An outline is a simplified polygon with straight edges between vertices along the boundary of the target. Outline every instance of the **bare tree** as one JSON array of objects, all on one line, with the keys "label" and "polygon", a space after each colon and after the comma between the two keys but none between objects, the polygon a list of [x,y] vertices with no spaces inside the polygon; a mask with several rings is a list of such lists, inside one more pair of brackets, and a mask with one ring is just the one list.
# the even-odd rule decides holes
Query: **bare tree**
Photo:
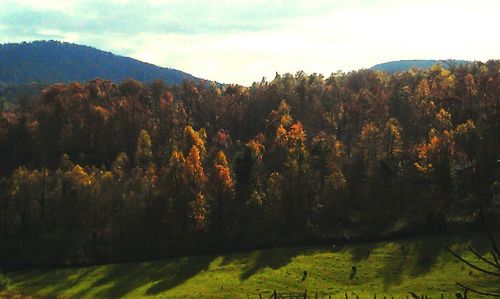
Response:
[{"label": "bare tree", "polygon": [[[482,210],[480,210],[480,217],[484,231],[487,235],[491,245],[490,258],[483,256],[469,245],[467,247],[468,251],[478,258],[481,262],[481,264],[473,263],[467,260],[448,247],[445,248],[454,256],[462,262],[474,269],[486,274],[494,276],[500,277],[500,252],[497,245],[490,228],[488,226],[484,217]],[[497,297],[500,297],[500,293],[490,292],[491,291],[478,290],[469,286],[467,286],[457,281],[456,284],[463,288],[466,292],[468,291],[482,295]],[[488,264],[488,268],[484,267]]]}]

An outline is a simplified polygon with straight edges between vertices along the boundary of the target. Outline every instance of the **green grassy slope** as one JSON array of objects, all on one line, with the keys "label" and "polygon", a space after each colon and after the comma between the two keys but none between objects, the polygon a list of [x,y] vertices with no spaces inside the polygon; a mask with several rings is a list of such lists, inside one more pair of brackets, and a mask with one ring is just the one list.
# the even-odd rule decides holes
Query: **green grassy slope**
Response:
[{"label": "green grassy slope", "polygon": [[[464,250],[467,244],[471,244],[482,253],[487,254],[488,244],[481,236],[464,235],[460,236],[439,236],[378,243],[349,245],[339,249],[320,247],[293,247],[231,254],[219,256],[200,256],[141,263],[106,265],[82,268],[61,269],[46,271],[25,271],[13,272],[6,275],[8,281],[7,294],[25,294],[41,296],[79,297],[134,297],[151,296],[173,298],[183,297],[200,298],[258,298],[259,291],[267,299],[273,290],[296,292],[307,290],[325,297],[330,293],[334,299],[344,297],[344,292],[364,298],[373,298],[373,292],[380,298],[387,297],[406,298],[409,291],[438,298],[442,292],[446,298],[455,298],[454,293],[460,289],[454,283],[458,281],[480,288],[500,290],[500,281],[471,269],[454,259],[443,247],[448,244],[455,244],[451,247],[473,260],[478,261]],[[308,270],[308,277],[302,282],[303,270]],[[354,264],[358,270],[352,277],[351,268]]]}]

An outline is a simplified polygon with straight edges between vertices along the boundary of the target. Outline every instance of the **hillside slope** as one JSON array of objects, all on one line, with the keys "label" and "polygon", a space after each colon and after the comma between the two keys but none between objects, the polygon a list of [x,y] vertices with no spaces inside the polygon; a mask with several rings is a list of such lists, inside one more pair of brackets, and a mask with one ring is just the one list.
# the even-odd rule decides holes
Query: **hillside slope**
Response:
[{"label": "hillside slope", "polygon": [[[45,271],[21,271],[7,274],[8,289],[4,294],[19,294],[66,297],[132,297],[154,296],[172,298],[184,297],[231,298],[258,298],[259,293],[267,299],[274,289],[283,292],[303,292],[305,288],[310,293],[317,293],[321,297],[342,298],[346,292],[351,296],[357,295],[361,298],[373,298],[374,292],[379,297],[406,298],[410,291],[419,294],[425,294],[432,298],[438,298],[443,293],[445,298],[455,298],[454,294],[461,289],[454,283],[458,281],[475,287],[493,290],[500,287],[500,283],[456,261],[443,247],[449,243],[460,252],[469,243],[487,255],[487,243],[484,239],[471,235],[419,238],[390,242],[350,245],[340,249],[295,247],[213,256],[187,257],[154,262],[106,265],[83,268],[73,268]],[[353,264],[357,267],[355,273],[351,271]],[[308,271],[307,277],[303,277],[303,271]],[[477,261],[468,254],[469,259]]]},{"label": "hillside slope", "polygon": [[430,68],[436,64],[440,64],[446,68],[452,65],[459,65],[463,64],[468,63],[468,61],[462,60],[401,60],[397,61],[393,61],[377,64],[370,68],[374,70],[383,71],[389,73],[401,72],[402,71],[407,71],[413,68],[424,69]]},{"label": "hillside slope", "polygon": [[144,82],[148,82],[160,79],[169,84],[179,84],[185,79],[197,80],[194,76],[178,70],[160,67],[130,58],[116,55],[87,46],[55,41],[38,41],[27,43],[13,43],[0,45],[0,82],[13,83],[18,84],[36,82],[49,83],[58,82],[87,81],[97,77],[118,82],[127,78],[132,78]]}]

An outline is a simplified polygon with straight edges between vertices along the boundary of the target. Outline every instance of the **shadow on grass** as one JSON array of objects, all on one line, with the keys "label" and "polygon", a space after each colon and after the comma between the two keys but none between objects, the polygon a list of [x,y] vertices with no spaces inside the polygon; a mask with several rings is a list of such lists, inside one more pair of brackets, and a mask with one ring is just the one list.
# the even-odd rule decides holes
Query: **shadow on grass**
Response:
[{"label": "shadow on grass", "polygon": [[432,237],[419,240],[413,243],[410,249],[412,254],[414,258],[413,265],[409,272],[410,276],[419,276],[424,275],[430,272],[436,263],[438,257],[441,253],[445,251],[445,247],[447,243],[446,239],[439,237]]},{"label": "shadow on grass", "polygon": [[374,249],[376,248],[376,244],[371,243],[369,244],[363,244],[355,245],[351,246],[348,250],[351,255],[351,258],[353,262],[358,262],[362,260],[367,260],[371,254]]},{"label": "shadow on grass", "polygon": [[[107,272],[102,278],[95,282],[92,288],[85,291],[87,292],[96,287],[110,285],[110,286],[97,293],[97,296],[112,297],[112,298],[121,297],[132,291],[145,285],[153,283],[153,285],[146,290],[146,295],[156,295],[170,290],[183,283],[200,272],[207,269],[213,258],[206,256],[198,256],[196,257],[187,257],[179,259],[160,262],[156,262],[136,264],[115,265],[111,266]],[[78,298],[85,294],[78,294]]]},{"label": "shadow on grass", "polygon": [[402,243],[392,253],[392,255],[388,255],[384,257],[382,263],[382,267],[377,270],[377,276],[382,277],[385,291],[390,290],[392,286],[400,285],[403,281],[403,275],[409,264],[413,254],[412,252],[412,246],[408,246],[411,244]]},{"label": "shadow on grass", "polygon": [[94,268],[89,268],[87,269],[82,269],[75,273],[75,269],[64,269],[54,270],[49,273],[43,271],[35,270],[27,272],[15,272],[9,275],[9,276],[13,278],[9,284],[17,284],[23,293],[34,294],[38,294],[42,293],[45,295],[57,295],[79,284],[90,276],[94,272]]},{"label": "shadow on grass", "polygon": [[225,256],[222,262],[223,265],[232,264],[243,264],[243,270],[240,276],[240,280],[242,281],[246,280],[263,269],[268,268],[275,270],[282,268],[292,262],[295,257],[314,254],[316,250],[312,248],[294,247],[287,248],[281,248],[266,250],[262,250]]},{"label": "shadow on grass", "polygon": [[[61,296],[82,297],[86,296],[110,298],[121,297],[139,289],[144,289],[144,295],[155,296],[159,295],[168,296],[168,291],[173,289],[202,272],[207,270],[217,256],[194,256],[146,263],[120,264],[83,268],[63,269],[47,271],[35,271],[12,273],[11,282],[18,289],[26,293],[48,296]],[[475,249],[482,253],[487,253],[489,247],[483,236],[473,235],[464,235],[456,237],[433,236],[397,241],[395,245],[384,251],[383,255],[377,254],[377,246],[393,246],[384,243],[374,244],[346,245],[345,250],[350,253],[353,263],[363,261],[369,263],[373,263],[371,267],[383,281],[385,290],[402,283],[404,279],[424,275],[434,270],[440,256],[450,259],[445,251],[444,246],[454,243],[461,243],[464,251],[467,242],[472,244]],[[235,264],[242,269],[239,277],[240,281],[244,281],[266,268],[274,270],[284,267],[291,263],[296,257],[312,255],[318,252],[318,248],[288,247],[266,250],[229,254],[222,257],[221,265]]]},{"label": "shadow on grass", "polygon": [[377,271],[377,275],[383,279],[384,285],[384,289],[387,290],[402,283],[405,274],[411,277],[416,277],[425,275],[436,270],[439,256],[448,259],[453,259],[445,249],[445,246],[458,243],[463,244],[470,243],[474,247],[482,254],[487,252],[486,240],[480,236],[468,234],[467,235],[445,236],[433,236],[411,239],[399,242],[399,247],[383,258],[381,267]]},{"label": "shadow on grass", "polygon": [[445,252],[444,246],[448,243],[445,238],[437,236],[425,237],[427,238],[412,239],[399,242],[399,245],[382,258],[381,266],[377,271],[377,276],[381,277],[386,291],[402,283],[406,274],[412,277],[422,276],[432,271],[440,255]]},{"label": "shadow on grass", "polygon": [[174,288],[202,271],[207,269],[213,258],[207,256],[187,257],[179,259],[154,262],[106,265],[87,268],[75,268],[44,271],[33,271],[22,273],[12,273],[12,277],[16,277],[14,282],[23,293],[47,296],[68,296],[78,298],[86,296],[105,298],[114,298],[121,297],[137,289],[147,285],[151,285],[146,291],[146,295],[156,295]]},{"label": "shadow on grass", "polygon": [[199,272],[207,270],[214,257],[206,256],[201,256],[194,258],[187,257],[178,262],[169,264],[169,269],[160,271],[156,273],[154,279],[158,281],[146,291],[146,295],[156,295],[178,286],[192,277],[196,276]]},{"label": "shadow on grass", "polygon": [[[122,264],[115,264],[85,268],[73,268],[44,271],[32,271],[12,274],[19,289],[26,293],[48,296],[69,296],[77,298],[88,296],[93,297],[113,298],[122,297],[140,288],[146,288],[145,295],[151,296],[162,295],[168,296],[168,291],[176,287],[209,268],[216,256],[194,256],[162,261]],[[225,255],[221,263],[226,264],[235,263],[243,265],[240,280],[246,280],[256,273],[265,268],[278,269],[291,263],[296,256],[313,254],[316,250],[305,248],[290,247]]]}]

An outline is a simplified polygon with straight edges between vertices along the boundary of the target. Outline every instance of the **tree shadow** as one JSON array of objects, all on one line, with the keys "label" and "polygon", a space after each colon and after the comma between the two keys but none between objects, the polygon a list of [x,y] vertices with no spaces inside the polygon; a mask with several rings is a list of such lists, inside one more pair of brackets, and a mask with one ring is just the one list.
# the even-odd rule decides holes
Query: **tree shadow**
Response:
[{"label": "tree shadow", "polygon": [[[469,241],[469,246],[477,252],[483,256],[485,255],[489,255],[491,253],[492,249],[492,245],[490,240],[486,234],[486,233],[482,232],[481,233],[472,235]],[[491,259],[491,256],[487,257]],[[496,241],[499,245],[498,241]]]},{"label": "tree shadow", "polygon": [[403,275],[405,271],[410,259],[412,254],[409,244],[402,243],[396,250],[393,255],[389,255],[384,258],[383,264],[382,268],[378,269],[377,274],[378,276],[382,277],[385,291],[390,290],[392,286],[400,285],[403,281]]},{"label": "tree shadow", "polygon": [[[93,290],[92,296],[103,297],[121,297],[139,287],[150,282],[150,274],[157,271],[158,266],[148,263],[143,263],[139,264],[122,264],[108,265],[105,272],[100,274],[101,277],[91,285],[91,286],[80,291],[75,297],[83,297],[88,294]],[[94,290],[99,289],[98,292]]]},{"label": "tree shadow", "polygon": [[[146,295],[156,295],[180,285],[200,272],[207,269],[214,258],[209,256],[194,256],[162,261],[140,263],[118,264],[85,268],[76,268],[58,269],[46,271],[36,270],[23,273],[13,273],[9,276],[16,278],[10,284],[17,284],[23,292],[45,296],[60,296],[65,293],[71,297],[79,298],[87,296],[107,298],[123,297],[134,290],[153,283],[146,291]],[[75,293],[71,293],[71,289],[81,284],[81,289]],[[85,281],[89,279],[90,283]]]},{"label": "tree shadow", "polygon": [[10,273],[11,280],[10,284],[15,284],[21,290],[27,294],[35,294],[40,295],[44,298],[57,297],[63,292],[67,291],[86,280],[94,276],[95,274],[96,267],[90,267],[92,268],[80,269],[74,268],[58,269],[49,271],[45,270],[33,270],[26,272],[17,272]]},{"label": "tree shadow", "polygon": [[412,277],[422,276],[430,272],[435,265],[440,254],[444,252],[447,241],[444,237],[438,236],[432,236],[428,237],[414,238],[406,240],[399,240],[399,245],[395,248],[387,255],[383,259],[381,263],[382,265],[377,271],[377,276],[381,277],[383,281],[384,290],[389,290],[394,286],[400,285],[403,281],[403,276],[406,274]]},{"label": "tree shadow", "polygon": [[438,257],[445,249],[447,242],[446,238],[440,237],[432,237],[430,238],[424,238],[414,242],[411,247],[411,253],[414,257],[414,262],[412,268],[410,269],[409,274],[414,277],[424,275],[430,272],[436,263]]},{"label": "tree shadow", "polygon": [[385,291],[394,286],[399,285],[403,282],[403,276],[406,274],[412,277],[422,276],[434,270],[438,262],[438,258],[444,254],[448,254],[444,247],[451,244],[459,244],[470,243],[481,254],[486,253],[488,246],[485,238],[474,234],[467,234],[463,235],[438,235],[402,240],[400,242],[399,248],[394,251],[385,257],[382,263],[382,267],[377,271],[377,275],[383,279]]},{"label": "tree shadow", "polygon": [[94,283],[92,287],[77,295],[76,297],[82,297],[92,289],[110,284],[110,287],[98,292],[97,296],[114,298],[121,297],[147,284],[154,283],[146,292],[146,295],[156,295],[160,293],[165,292],[183,283],[200,272],[207,269],[214,257],[204,256],[194,256],[192,257],[186,257],[179,259],[156,262],[150,262],[138,264],[122,264],[112,265],[103,277]]},{"label": "tree shadow", "polygon": [[28,272],[20,273],[15,272],[8,276],[14,277],[14,280],[10,283],[17,284],[24,291],[31,294],[37,294],[44,293],[50,296],[59,294],[73,287],[92,276],[95,268],[90,268],[82,270],[75,274],[75,268],[70,268],[66,269],[60,269],[51,271],[48,275],[46,271],[34,270]]},{"label": "tree shadow", "polygon": [[[115,264],[78,269],[79,268],[58,269],[46,271],[32,271],[16,275],[16,280],[21,289],[33,294],[43,294],[48,296],[71,292],[72,288],[80,284],[82,288],[70,296],[78,298],[87,296],[111,298],[122,297],[145,285],[152,285],[145,291],[145,295],[154,296],[179,286],[202,271],[207,270],[216,256],[205,255],[180,258],[161,261],[138,263]],[[256,273],[265,268],[278,269],[291,263],[296,256],[313,254],[318,249],[299,247],[289,247],[240,253],[224,255],[220,265],[235,264],[242,264],[242,272],[239,277],[241,281],[246,280]],[[83,281],[88,279],[90,283]]]},{"label": "tree shadow", "polygon": [[[166,292],[182,284],[199,273],[207,270],[214,259],[221,258],[220,266],[232,264],[242,269],[239,277],[240,281],[244,281],[266,268],[274,270],[287,266],[298,256],[306,256],[314,254],[320,251],[324,252],[326,248],[302,247],[287,247],[274,249],[228,254],[221,257],[213,256],[196,256],[142,263],[120,264],[82,268],[60,269],[47,271],[37,270],[26,272],[13,273],[11,283],[18,285],[20,289],[28,293],[48,296],[65,294],[77,298],[86,296],[112,298],[124,296],[139,288],[146,288],[144,295],[155,296]],[[342,249],[350,253],[353,263],[361,261],[378,263],[376,273],[383,281],[385,290],[402,283],[406,276],[415,277],[423,275],[433,270],[441,254],[446,254],[444,247],[451,244],[463,244],[458,252],[467,252],[466,245],[468,243],[481,254],[487,254],[489,250],[489,244],[485,236],[478,234],[452,236],[430,236],[397,241],[395,246],[383,256],[377,255],[375,251],[381,244],[351,244]],[[73,294],[71,289],[77,289],[77,293]],[[300,273],[310,269],[301,269]]]},{"label": "tree shadow", "polygon": [[232,264],[243,264],[243,270],[239,278],[241,282],[248,279],[252,276],[265,268],[269,268],[274,270],[282,268],[292,262],[295,257],[314,254],[317,250],[313,248],[295,247],[288,247],[286,248],[280,248],[268,250],[262,250],[225,256],[221,264],[223,265]]},{"label": "tree shadow", "polygon": [[146,295],[156,295],[167,290],[172,289],[198,274],[202,271],[208,270],[210,264],[214,258],[209,256],[199,256],[195,258],[191,257],[186,257],[181,260],[174,263],[170,263],[167,267],[156,272],[153,277],[157,282],[146,291]]},{"label": "tree shadow", "polygon": [[89,268],[84,270],[83,270],[75,276],[71,276],[65,275],[65,283],[60,285],[52,290],[51,292],[55,294],[58,294],[65,290],[69,289],[79,284],[90,277],[92,277],[94,272],[95,272],[95,268]]},{"label": "tree shadow", "polygon": [[370,256],[371,255],[373,250],[377,247],[376,244],[371,244],[366,243],[368,244],[361,244],[351,245],[348,250],[351,255],[351,258],[353,262],[358,262],[362,260],[367,260]]}]

